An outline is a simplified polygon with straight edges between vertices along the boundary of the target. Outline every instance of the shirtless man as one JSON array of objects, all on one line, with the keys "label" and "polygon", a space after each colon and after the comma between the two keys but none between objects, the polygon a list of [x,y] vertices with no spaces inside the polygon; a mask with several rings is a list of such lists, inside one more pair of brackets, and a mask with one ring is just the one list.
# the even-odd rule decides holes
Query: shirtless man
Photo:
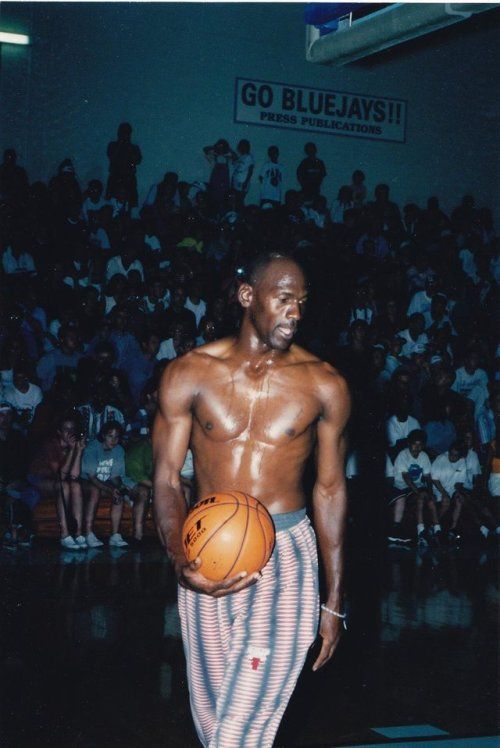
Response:
[{"label": "shirtless man", "polygon": [[[314,520],[325,573],[326,595],[319,623],[322,646],[312,670],[320,668],[332,657],[340,638],[342,623],[343,542],[346,511],[343,434],[350,409],[346,383],[330,366],[291,342],[303,312],[307,294],[306,280],[299,266],[289,258],[274,254],[257,259],[237,294],[244,313],[239,336],[208,343],[169,364],[162,378],[153,441],[155,464],[155,516],[160,537],[174,565],[179,582],[179,604],[193,716],[199,738],[205,748],[270,748],[318,627],[318,574],[315,535],[305,514],[306,499],[301,483],[306,460],[314,448],[317,456],[317,476],[313,494]],[[216,491],[239,490],[258,498],[273,515],[277,535],[273,555],[260,574],[242,574],[222,582],[209,581],[199,572],[200,561],[186,563],[180,531],[187,511],[180,475],[188,445],[193,451],[199,498]]]}]

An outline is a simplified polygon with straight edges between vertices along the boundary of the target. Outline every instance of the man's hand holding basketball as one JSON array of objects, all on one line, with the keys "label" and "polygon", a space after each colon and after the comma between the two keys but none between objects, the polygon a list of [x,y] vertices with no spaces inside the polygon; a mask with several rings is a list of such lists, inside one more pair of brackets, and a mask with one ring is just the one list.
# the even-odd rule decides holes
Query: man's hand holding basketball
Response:
[{"label": "man's hand holding basketball", "polygon": [[246,572],[241,572],[237,575],[231,578],[220,581],[213,581],[206,578],[199,570],[202,559],[198,558],[191,562],[184,561],[175,565],[176,573],[180,585],[196,592],[218,598],[238,592],[256,583],[260,577],[260,571],[248,576]]}]

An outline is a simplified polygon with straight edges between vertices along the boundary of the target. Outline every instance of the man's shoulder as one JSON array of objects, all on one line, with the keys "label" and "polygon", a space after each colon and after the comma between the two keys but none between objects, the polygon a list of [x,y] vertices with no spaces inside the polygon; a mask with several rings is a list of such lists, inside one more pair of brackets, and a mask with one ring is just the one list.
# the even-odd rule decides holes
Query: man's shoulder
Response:
[{"label": "man's shoulder", "polygon": [[309,388],[321,395],[321,399],[343,396],[348,397],[348,389],[346,381],[335,367],[300,346],[293,345],[290,350],[291,357],[290,364],[301,368],[301,372],[307,379]]}]

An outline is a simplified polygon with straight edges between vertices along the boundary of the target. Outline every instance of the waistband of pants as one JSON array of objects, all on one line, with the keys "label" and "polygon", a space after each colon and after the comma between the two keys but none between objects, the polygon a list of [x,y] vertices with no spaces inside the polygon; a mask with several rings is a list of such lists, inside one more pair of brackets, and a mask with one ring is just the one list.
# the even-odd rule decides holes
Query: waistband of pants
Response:
[{"label": "waistband of pants", "polygon": [[306,515],[306,511],[305,507],[299,510],[291,512],[281,513],[271,515],[273,520],[276,532],[289,529],[296,525],[304,519]]}]

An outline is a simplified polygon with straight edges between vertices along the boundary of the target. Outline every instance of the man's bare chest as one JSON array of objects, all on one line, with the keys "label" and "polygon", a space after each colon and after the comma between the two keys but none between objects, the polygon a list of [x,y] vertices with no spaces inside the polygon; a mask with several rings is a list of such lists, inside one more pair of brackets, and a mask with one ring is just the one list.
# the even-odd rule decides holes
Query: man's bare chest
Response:
[{"label": "man's bare chest", "polygon": [[289,442],[309,429],[319,416],[319,405],[316,397],[309,387],[306,379],[280,375],[268,375],[260,377],[233,376],[208,382],[195,400],[194,417],[196,425],[203,430],[204,435],[213,440],[223,442],[230,440],[248,440],[277,445]]}]

